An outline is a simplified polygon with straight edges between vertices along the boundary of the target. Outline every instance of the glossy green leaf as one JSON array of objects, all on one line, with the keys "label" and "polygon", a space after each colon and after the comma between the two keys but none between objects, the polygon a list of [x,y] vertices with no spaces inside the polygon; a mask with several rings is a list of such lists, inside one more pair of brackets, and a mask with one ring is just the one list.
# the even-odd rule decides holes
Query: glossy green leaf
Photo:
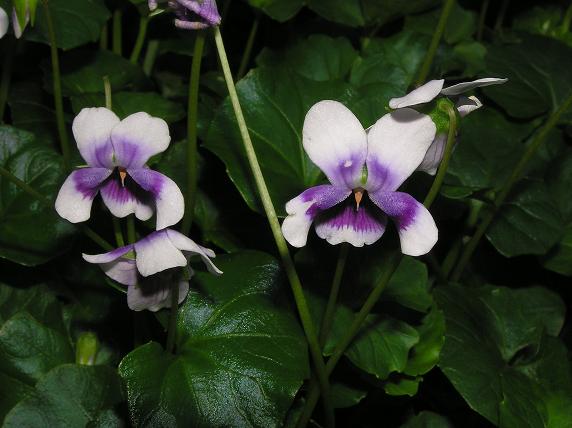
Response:
[{"label": "glossy green leaf", "polygon": [[543,288],[528,288],[516,290],[490,286],[475,288],[453,286],[437,288],[436,293],[438,304],[445,314],[447,329],[439,366],[454,386],[472,408],[498,426],[507,428],[516,426],[537,427],[563,427],[572,417],[572,380],[565,348],[554,336],[559,333],[563,325],[565,306],[557,295]]},{"label": "glossy green leaf", "polygon": [[349,385],[345,383],[337,382],[333,382],[331,385],[332,405],[336,408],[346,408],[354,406],[361,402],[367,395],[367,391],[364,389],[354,387]]},{"label": "glossy green leaf", "polygon": [[[94,41],[98,40],[104,25],[111,16],[103,0],[49,0],[49,5],[54,27],[57,45],[60,48],[65,50],[75,48]],[[40,2],[37,12],[37,19],[34,30],[27,30],[25,33],[28,39],[49,44],[49,34],[48,25],[44,9],[44,2]]]},{"label": "glossy green leaf", "polygon": [[444,314],[439,309],[433,308],[423,319],[420,326],[417,327],[419,337],[419,341],[412,349],[404,373],[410,376],[416,376],[425,374],[437,365],[442,347],[445,339],[445,334],[446,330]]},{"label": "glossy green leaf", "polygon": [[400,427],[402,428],[452,428],[453,426],[445,417],[433,412],[429,411],[423,411],[418,414],[409,418],[405,424]]},{"label": "glossy green leaf", "polygon": [[272,18],[280,22],[284,22],[294,17],[300,10],[304,4],[304,0],[247,0],[250,5],[259,9]]},{"label": "glossy green leaf", "polygon": [[[455,44],[464,41],[470,41],[477,28],[477,13],[464,9],[457,3],[455,3],[450,13],[443,35],[443,40],[449,44]],[[430,36],[432,36],[441,15],[441,9],[437,9],[424,14],[407,16],[405,22],[405,29],[413,31]]]},{"label": "glossy green leaf", "polygon": [[[112,94],[112,109],[122,119],[134,113],[144,111],[152,116],[164,119],[168,123],[177,122],[185,117],[185,111],[182,105],[176,102],[168,100],[153,92],[119,92]],[[72,107],[75,113],[79,113],[83,107],[106,107],[105,96],[101,94],[86,94],[72,97]]]},{"label": "glossy green leaf", "polygon": [[226,273],[219,277],[204,273],[197,274],[192,281],[193,288],[179,312],[178,351],[176,355],[166,353],[159,344],[152,342],[138,348],[125,357],[120,366],[120,373],[126,381],[132,422],[138,426],[160,423],[201,426],[280,426],[303,379],[308,376],[307,351],[302,333],[294,317],[273,301],[272,295],[278,292],[283,279],[278,263],[270,256],[255,251],[217,257],[216,263]]},{"label": "glossy green leaf", "polygon": [[52,370],[36,384],[35,390],[30,396],[19,403],[9,412],[4,421],[3,427],[78,426],[100,426],[117,427],[125,425],[116,417],[112,417],[111,409],[123,401],[120,379],[115,370],[109,367],[101,366],[82,366],[69,364],[58,366]]},{"label": "glossy green leaf", "polygon": [[32,134],[6,126],[0,126],[0,165],[47,198],[45,202],[31,196],[4,178],[0,178],[0,257],[25,265],[35,265],[43,263],[58,255],[69,246],[75,230],[70,223],[59,218],[54,209],[52,203],[63,179],[62,158],[45,145],[37,144]]}]

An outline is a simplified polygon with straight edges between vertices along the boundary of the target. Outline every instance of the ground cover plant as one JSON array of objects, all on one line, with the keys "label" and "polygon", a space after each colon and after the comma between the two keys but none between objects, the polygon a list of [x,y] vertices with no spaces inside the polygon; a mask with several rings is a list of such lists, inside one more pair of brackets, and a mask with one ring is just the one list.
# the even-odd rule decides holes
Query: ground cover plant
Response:
[{"label": "ground cover plant", "polygon": [[0,0],[0,419],[5,427],[440,427],[567,428],[572,426],[570,279],[572,275],[572,7],[568,1],[412,0]]}]

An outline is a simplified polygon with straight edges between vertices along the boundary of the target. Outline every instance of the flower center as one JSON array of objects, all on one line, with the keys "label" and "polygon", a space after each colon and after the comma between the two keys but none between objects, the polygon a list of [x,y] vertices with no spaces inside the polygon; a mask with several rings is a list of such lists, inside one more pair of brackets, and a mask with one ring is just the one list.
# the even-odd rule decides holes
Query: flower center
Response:
[{"label": "flower center", "polygon": [[118,166],[118,170],[122,186],[123,187],[125,187],[125,180],[127,176],[127,172],[125,168],[119,167]]},{"label": "flower center", "polygon": [[365,189],[359,187],[355,189],[353,189],[353,193],[356,203],[356,211],[358,211],[361,202],[365,191]]}]

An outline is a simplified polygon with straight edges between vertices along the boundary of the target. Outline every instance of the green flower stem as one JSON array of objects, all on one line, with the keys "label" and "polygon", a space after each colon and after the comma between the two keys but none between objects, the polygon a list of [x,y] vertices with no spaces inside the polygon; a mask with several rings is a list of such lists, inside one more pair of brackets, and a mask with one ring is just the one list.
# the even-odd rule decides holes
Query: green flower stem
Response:
[{"label": "green flower stem", "polygon": [[132,52],[130,58],[130,63],[136,64],[138,61],[144,44],[147,31],[149,20],[148,16],[141,16],[140,19],[138,32],[135,44]]},{"label": "green flower stem", "polygon": [[118,55],[122,55],[122,11],[118,9],[113,13],[112,26],[112,51]]},{"label": "green flower stem", "polygon": [[[380,297],[403,258],[402,253],[394,253],[389,259],[382,275],[351,324],[349,328],[335,347],[331,357],[326,364],[327,376],[331,374],[347,348],[351,344],[355,337],[359,332],[363,324]],[[450,121],[447,141],[444,155],[433,183],[423,203],[426,208],[430,207],[438,194],[444,180],[456,138],[457,126],[457,118],[456,113],[453,107],[447,106]],[[299,428],[306,426],[312,414],[321,392],[315,383],[310,385],[307,400],[304,408],[296,426]]]},{"label": "green flower stem", "polygon": [[259,27],[260,19],[260,14],[258,14],[253,22],[246,44],[238,71],[236,75],[236,81],[240,80],[245,74],[250,61],[251,56],[254,42]]},{"label": "green flower stem", "polygon": [[341,244],[337,263],[328,300],[325,312],[324,313],[320,329],[319,339],[320,347],[323,348],[328,338],[332,325],[334,317],[336,305],[339,293],[342,278],[350,247],[347,243]]},{"label": "green flower stem", "polygon": [[112,215],[112,221],[114,230],[114,234],[116,242],[118,247],[123,247],[125,244],[122,231],[121,229],[120,220],[116,217]]},{"label": "green flower stem", "polygon": [[7,42],[7,47],[5,52],[0,80],[0,123],[3,123],[3,119],[10,86],[11,82],[13,61],[15,53],[16,40],[10,39]]},{"label": "green flower stem", "polygon": [[483,0],[481,7],[478,24],[477,37],[476,35],[477,41],[481,41],[482,39],[485,25],[486,17],[488,9],[490,2],[490,0]]},{"label": "green flower stem", "polygon": [[313,323],[303,289],[285,240],[282,234],[279,222],[264,179],[247,127],[236,91],[219,27],[214,27],[214,36],[223,72],[227,85],[231,102],[237,121],[248,159],[264,209],[288,278],[290,283],[302,324],[309,346],[315,369],[323,395],[323,399],[328,426],[334,426],[334,414],[331,402],[329,383],[315,327]]},{"label": "green flower stem", "polygon": [[572,2],[567,9],[560,27],[560,33],[562,36],[568,33],[572,19]]},{"label": "green flower stem", "polygon": [[570,94],[557,111],[553,113],[528,146],[526,150],[513,170],[509,178],[496,196],[494,200],[492,209],[486,211],[476,231],[464,247],[458,262],[451,275],[451,281],[458,281],[476,249],[478,244],[493,220],[497,212],[503,204],[515,183],[520,179],[528,163],[541,145],[545,142],[550,132],[557,124],[562,116],[572,104],[572,94]]},{"label": "green flower stem", "polygon": [[[50,200],[6,169],[0,165],[0,176],[7,179],[23,191],[25,192],[39,201],[46,204],[51,204]],[[113,246],[91,229],[89,227],[82,224],[74,225],[85,234],[90,239],[107,251],[112,250]]]},{"label": "green flower stem", "polygon": [[128,243],[131,244],[135,243],[137,241],[137,237],[135,225],[134,215],[129,215],[127,219],[127,231]]},{"label": "green flower stem", "polygon": [[167,352],[173,353],[175,347],[177,326],[178,310],[179,289],[178,282],[172,279],[171,290],[171,305],[169,318],[167,338],[166,347]]},{"label": "green flower stem", "polygon": [[193,57],[190,74],[189,93],[188,97],[187,120],[187,185],[186,190],[185,213],[182,225],[182,233],[186,235],[190,232],[193,219],[197,191],[198,171],[197,130],[199,90],[199,85],[202,59],[205,42],[205,32],[199,30],[196,34]]},{"label": "green flower stem", "polygon": [[148,43],[143,63],[143,70],[146,76],[150,76],[152,72],[157,56],[160,44],[160,40],[152,40]]},{"label": "green flower stem", "polygon": [[108,48],[108,26],[106,23],[103,28],[100,36],[99,45],[100,50],[107,50]]},{"label": "green flower stem", "polygon": [[68,170],[70,169],[70,153],[69,142],[64,117],[63,102],[61,82],[61,77],[56,37],[48,0],[43,0],[44,10],[45,15],[48,26],[48,32],[50,44],[51,54],[52,70],[53,84],[54,100],[56,112],[57,126],[64,163],[64,167]]},{"label": "green flower stem", "polygon": [[423,63],[420,70],[416,83],[418,87],[424,83],[428,75],[441,39],[443,34],[451,11],[455,3],[455,0],[445,0],[439,20]]}]

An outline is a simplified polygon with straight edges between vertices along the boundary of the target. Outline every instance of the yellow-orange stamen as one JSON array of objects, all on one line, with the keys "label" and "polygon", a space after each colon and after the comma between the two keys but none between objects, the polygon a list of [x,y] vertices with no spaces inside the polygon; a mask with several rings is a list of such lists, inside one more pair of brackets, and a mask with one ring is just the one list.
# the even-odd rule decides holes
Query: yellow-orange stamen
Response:
[{"label": "yellow-orange stamen", "polygon": [[362,198],[363,198],[364,190],[363,188],[358,188],[353,190],[354,196],[356,203],[356,210],[359,210],[359,208]]},{"label": "yellow-orange stamen", "polygon": [[119,168],[119,174],[122,186],[125,187],[125,180],[127,176],[127,171],[123,168]]}]

